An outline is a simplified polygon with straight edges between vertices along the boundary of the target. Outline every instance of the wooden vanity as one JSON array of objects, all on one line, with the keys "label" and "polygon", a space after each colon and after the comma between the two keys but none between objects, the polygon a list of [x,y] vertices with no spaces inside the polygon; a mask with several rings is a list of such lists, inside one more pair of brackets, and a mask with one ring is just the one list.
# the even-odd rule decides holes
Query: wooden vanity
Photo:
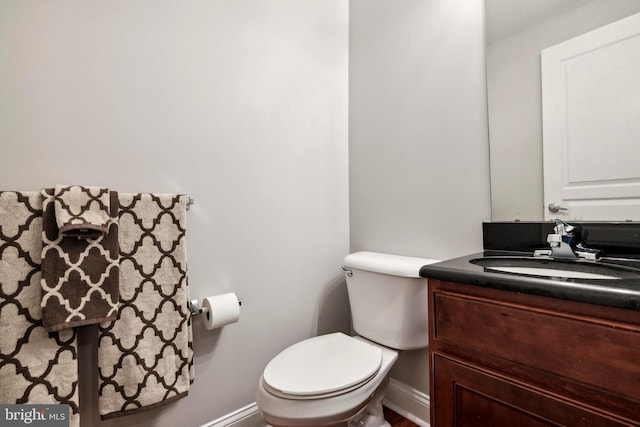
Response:
[{"label": "wooden vanity", "polygon": [[596,427],[619,426],[640,426],[640,311],[472,285],[429,278],[429,307],[431,390],[431,427],[486,427],[591,426]]}]

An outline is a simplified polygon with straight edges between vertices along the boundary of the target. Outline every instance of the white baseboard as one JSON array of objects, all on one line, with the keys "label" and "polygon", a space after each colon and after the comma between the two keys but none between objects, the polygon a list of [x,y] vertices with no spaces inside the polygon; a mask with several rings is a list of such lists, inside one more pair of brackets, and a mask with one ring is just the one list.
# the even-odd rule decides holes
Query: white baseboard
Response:
[{"label": "white baseboard", "polygon": [[430,427],[430,396],[403,383],[391,378],[383,402],[383,404],[405,418],[422,427]]},{"label": "white baseboard", "polygon": [[202,427],[263,427],[267,424],[262,419],[256,403],[255,402],[201,426]]},{"label": "white baseboard", "polygon": [[[430,427],[430,399],[428,395],[392,378],[391,377],[386,393],[383,404],[407,419],[422,427]],[[256,403],[255,402],[201,426],[202,427],[265,427],[266,423],[262,419]]]}]

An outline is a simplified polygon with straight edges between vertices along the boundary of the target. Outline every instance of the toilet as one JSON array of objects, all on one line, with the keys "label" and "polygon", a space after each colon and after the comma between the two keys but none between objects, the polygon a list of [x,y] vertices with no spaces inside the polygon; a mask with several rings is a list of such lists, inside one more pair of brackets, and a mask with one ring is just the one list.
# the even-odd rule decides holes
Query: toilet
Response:
[{"label": "toilet", "polygon": [[410,350],[426,347],[428,343],[427,316],[427,279],[418,277],[420,268],[438,260],[400,256],[371,252],[357,252],[345,256],[342,269],[345,273],[353,327],[357,336],[350,336],[340,333],[322,335],[299,342],[283,350],[268,363],[259,381],[256,396],[256,402],[264,420],[272,426],[326,426],[338,424],[365,427],[387,426],[382,413],[382,403],[390,369],[397,359],[399,350]]}]

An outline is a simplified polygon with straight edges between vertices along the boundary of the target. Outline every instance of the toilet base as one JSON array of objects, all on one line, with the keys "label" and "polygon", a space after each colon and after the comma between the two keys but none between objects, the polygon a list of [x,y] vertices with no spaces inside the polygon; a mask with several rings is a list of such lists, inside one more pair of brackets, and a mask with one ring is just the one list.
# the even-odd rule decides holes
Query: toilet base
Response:
[{"label": "toilet base", "polygon": [[384,419],[383,407],[382,403],[389,381],[388,377],[386,377],[375,393],[368,405],[357,415],[347,423],[347,427],[391,427],[389,423]]}]

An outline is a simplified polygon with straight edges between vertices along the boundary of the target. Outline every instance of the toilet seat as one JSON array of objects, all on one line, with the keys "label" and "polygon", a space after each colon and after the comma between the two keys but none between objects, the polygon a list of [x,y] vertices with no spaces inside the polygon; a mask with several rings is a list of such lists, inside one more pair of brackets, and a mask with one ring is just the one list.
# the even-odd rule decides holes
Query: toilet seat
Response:
[{"label": "toilet seat", "polygon": [[264,380],[264,376],[260,377],[256,393],[256,402],[265,421],[271,425],[298,427],[310,427],[336,424],[350,419],[366,407],[380,387],[384,387],[385,379],[398,357],[398,351],[378,344],[355,335],[353,339],[362,341],[372,346],[380,348],[382,355],[381,367],[375,376],[355,389],[338,395],[327,397],[301,399],[288,397],[279,397],[268,390]]},{"label": "toilet seat", "polygon": [[382,362],[382,350],[378,347],[340,333],[319,336],[302,341],[286,349],[272,359],[264,370],[263,381],[266,389],[274,395],[291,399],[315,399],[336,396],[356,389],[367,383],[379,372]]}]

